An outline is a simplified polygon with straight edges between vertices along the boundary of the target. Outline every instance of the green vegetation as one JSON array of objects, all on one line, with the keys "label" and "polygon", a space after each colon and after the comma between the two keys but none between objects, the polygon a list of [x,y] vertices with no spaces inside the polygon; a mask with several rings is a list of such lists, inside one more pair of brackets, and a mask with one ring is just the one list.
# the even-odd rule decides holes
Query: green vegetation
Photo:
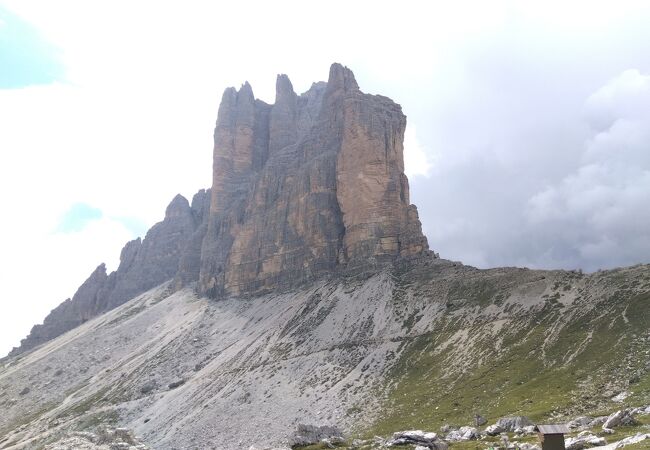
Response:
[{"label": "green vegetation", "polygon": [[[449,314],[442,317],[431,327],[435,331],[404,341],[401,355],[388,377],[392,382],[389,386],[384,409],[376,423],[361,432],[363,436],[388,435],[397,430],[418,428],[436,431],[444,424],[470,425],[475,412],[484,415],[493,423],[498,417],[510,415],[525,415],[536,421],[551,421],[584,413],[606,412],[616,408],[608,399],[633,382],[629,404],[640,405],[650,403],[650,376],[646,351],[650,343],[650,292],[635,293],[625,277],[616,274],[608,283],[621,287],[597,309],[583,311],[579,310],[562,326],[558,326],[566,309],[560,299],[574,288],[564,280],[555,282],[553,293],[536,312],[522,314],[512,322],[518,326],[505,327],[495,336],[490,334],[492,323],[468,322]],[[489,281],[471,282],[464,285],[459,281],[452,285],[447,306],[453,311],[458,306],[501,304],[503,296]],[[405,318],[408,330],[417,322],[416,313]],[[451,337],[469,336],[460,346]],[[475,448],[476,443],[467,443],[468,449]]]}]

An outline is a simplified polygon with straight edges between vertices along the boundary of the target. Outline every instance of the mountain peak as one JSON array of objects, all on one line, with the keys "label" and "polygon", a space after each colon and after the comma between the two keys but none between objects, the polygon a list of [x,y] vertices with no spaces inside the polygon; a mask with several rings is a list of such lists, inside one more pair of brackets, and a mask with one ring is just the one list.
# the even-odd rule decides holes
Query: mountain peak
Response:
[{"label": "mountain peak", "polygon": [[43,326],[37,326],[14,355],[49,340],[106,311],[168,280],[177,288],[196,283],[199,293],[213,297],[252,295],[295,288],[318,278],[348,271],[378,271],[380,266],[412,255],[429,254],[427,241],[421,230],[416,207],[409,204],[408,182],[403,169],[403,142],[406,120],[399,106],[388,98],[361,93],[351,70],[339,64],[332,64],[327,83],[316,83],[303,95],[297,96],[287,75],[279,74],[276,80],[276,102],[272,106],[255,99],[251,85],[246,81],[239,90],[228,88],[223,93],[214,133],[212,188],[198,192],[190,203],[181,195],[176,195],[166,208],[164,220],[154,225],[145,236],[128,242],[122,250],[118,269],[107,276],[105,265],[100,265],[72,298],[51,312]]},{"label": "mountain peak", "polygon": [[352,91],[360,89],[352,71],[348,68],[339,63],[333,63],[330,67],[328,82],[328,85],[334,88],[340,88],[346,91]]},{"label": "mountain peak", "polygon": [[295,102],[296,97],[296,93],[294,91],[293,86],[288,76],[284,74],[279,74],[276,79],[276,91],[275,106],[283,103],[290,102]]},{"label": "mountain peak", "polygon": [[166,209],[165,218],[169,218],[182,216],[190,213],[190,206],[188,201],[183,195],[177,194],[169,204]]},{"label": "mountain peak", "polygon": [[[372,263],[389,263],[397,258],[428,252],[428,245],[422,233],[415,206],[409,204],[408,181],[403,172],[403,142],[406,120],[399,106],[387,98],[368,95],[361,92],[351,70],[336,62],[331,66],[326,89],[298,98],[288,77],[282,74],[276,78],[276,104],[253,103],[246,83],[237,95],[237,110],[233,111],[231,96],[222,103],[214,134],[214,166],[211,205],[202,246],[199,291],[212,296],[252,294],[278,289],[285,289],[342,269]],[[240,98],[243,91],[247,97],[243,104]]]}]

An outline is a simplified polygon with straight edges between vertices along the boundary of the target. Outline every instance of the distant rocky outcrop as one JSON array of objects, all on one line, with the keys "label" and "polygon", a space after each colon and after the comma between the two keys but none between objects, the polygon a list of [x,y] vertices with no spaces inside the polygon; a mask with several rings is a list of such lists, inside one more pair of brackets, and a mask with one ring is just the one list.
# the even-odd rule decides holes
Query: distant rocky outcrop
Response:
[{"label": "distant rocky outcrop", "polygon": [[190,205],[184,197],[177,195],[167,208],[164,220],[152,227],[144,238],[128,242],[122,250],[118,269],[108,275],[102,264],[79,289],[75,296],[58,307],[11,354],[18,354],[49,340],[169,279],[177,289],[197,281],[199,293],[213,297],[256,294],[292,288],[325,275],[348,270],[376,271],[379,266],[402,257],[428,253],[428,242],[422,233],[416,207],[410,204],[408,180],[404,174],[403,143],[406,120],[400,106],[388,98],[361,92],[351,70],[339,64],[332,64],[327,82],[314,83],[307,92],[297,96],[287,75],[278,75],[276,83],[276,102],[271,105],[255,98],[248,82],[239,89],[227,88],[223,95],[214,132],[214,160],[212,189],[198,191]]},{"label": "distant rocky outcrop", "polygon": [[119,268],[115,271],[107,275],[105,264],[101,264],[78,289],[74,296],[55,308],[45,319],[43,324],[35,325],[19,347],[13,349],[9,356],[15,356],[52,339],[76,327],[90,319],[121,304],[137,295],[150,289],[174,277],[178,270],[181,257],[202,220],[202,205],[198,202],[194,210],[183,196],[177,195],[167,207],[164,220],[153,226],[147,233],[144,240],[138,239],[128,242],[121,251]]},{"label": "distant rocky outcrop", "polygon": [[100,264],[79,288],[73,297],[66,300],[49,313],[42,324],[35,325],[28,336],[21,341],[21,346],[12,350],[9,356],[14,356],[50,340],[96,316],[102,310],[108,281],[105,264]]}]

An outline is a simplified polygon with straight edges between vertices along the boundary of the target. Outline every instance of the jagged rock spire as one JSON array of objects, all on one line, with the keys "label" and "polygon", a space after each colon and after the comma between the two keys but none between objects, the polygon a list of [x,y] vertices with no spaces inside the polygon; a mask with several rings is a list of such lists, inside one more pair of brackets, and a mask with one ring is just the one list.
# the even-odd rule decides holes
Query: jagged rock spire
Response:
[{"label": "jagged rock spire", "polygon": [[214,132],[213,188],[195,194],[191,207],[185,197],[177,195],[167,207],[164,220],[150,228],[145,238],[128,242],[122,250],[118,269],[107,276],[104,264],[99,266],[73,297],[52,311],[43,325],[37,325],[15,354],[40,344],[172,278],[177,288],[197,281],[199,292],[213,296],[244,295],[287,289],[334,272],[362,267],[367,269],[396,259],[429,251],[415,208],[409,204],[408,181],[403,172],[403,141],[406,119],[399,106],[386,97],[368,95],[361,92],[351,70],[335,62],[330,68],[328,82],[314,83],[308,91],[298,97],[287,75],[278,75],[276,82],[276,102],[272,106],[254,98],[252,87],[246,81],[239,90],[230,87],[224,91]]},{"label": "jagged rock spire", "polygon": [[310,91],[300,96],[296,95],[288,76],[281,74],[276,79],[276,102],[272,106],[252,99],[252,90],[246,83],[239,92],[231,90],[221,107],[215,131],[214,168],[210,215],[202,248],[199,289],[209,295],[248,294],[292,286],[343,267],[392,261],[396,258],[428,251],[428,245],[422,233],[415,206],[409,204],[408,181],[403,172],[403,141],[406,119],[398,105],[387,98],[362,94],[351,70],[336,62],[331,66],[327,85],[314,85]]}]

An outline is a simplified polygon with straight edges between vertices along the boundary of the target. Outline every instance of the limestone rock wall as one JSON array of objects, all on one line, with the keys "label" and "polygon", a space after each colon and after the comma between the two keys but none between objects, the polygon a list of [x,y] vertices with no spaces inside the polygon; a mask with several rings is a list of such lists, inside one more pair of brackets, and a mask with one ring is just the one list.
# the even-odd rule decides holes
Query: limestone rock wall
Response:
[{"label": "limestone rock wall", "polygon": [[215,130],[214,172],[210,213],[202,247],[199,290],[211,296],[255,294],[279,288],[288,288],[341,268],[386,261],[428,251],[426,238],[422,234],[415,206],[409,204],[408,181],[404,174],[403,142],[406,119],[399,106],[387,98],[362,93],[351,71],[337,63],[331,66],[328,83],[316,83],[305,93],[298,97],[286,75],[279,75],[276,84],[276,102],[270,105],[255,99],[250,85],[246,82],[239,91],[229,88],[224,93]]},{"label": "limestone rock wall", "polygon": [[73,297],[56,308],[41,325],[37,325],[14,353],[19,353],[47,341],[108,310],[168,280],[177,289],[196,282],[200,293],[213,297],[252,295],[295,287],[322,276],[357,268],[374,268],[397,258],[428,252],[415,206],[409,203],[408,181],[404,173],[403,142],[406,119],[399,105],[388,98],[361,92],[352,72],[339,64],[332,64],[327,82],[315,82],[307,92],[297,95],[287,75],[277,76],[275,104],[270,105],[255,98],[250,84],[246,83],[238,90],[229,87],[223,94],[214,133],[212,188],[198,192],[190,203],[178,194],[167,207],[164,220],[151,228],[144,238],[128,242],[122,250],[118,269],[107,276],[104,264],[99,266]]},{"label": "limestone rock wall", "polygon": [[180,258],[187,244],[197,227],[192,210],[187,200],[182,195],[177,195],[166,209],[165,219],[151,228],[142,241],[138,239],[128,244],[122,252],[120,264],[114,276],[115,286],[109,295],[107,301],[107,309],[110,309],[137,295],[174,277],[178,271]]},{"label": "limestone rock wall", "polygon": [[407,178],[404,173],[403,146],[406,118],[398,105],[386,97],[364,94],[359,91],[350,70],[334,66],[330,75],[332,89],[343,112],[343,137],[337,160],[337,197],[342,211],[345,228],[344,248],[347,260],[356,264],[362,264],[369,258],[390,259],[399,255],[405,256],[416,254],[428,249],[426,238],[422,235],[416,207],[409,202],[409,187]]}]

